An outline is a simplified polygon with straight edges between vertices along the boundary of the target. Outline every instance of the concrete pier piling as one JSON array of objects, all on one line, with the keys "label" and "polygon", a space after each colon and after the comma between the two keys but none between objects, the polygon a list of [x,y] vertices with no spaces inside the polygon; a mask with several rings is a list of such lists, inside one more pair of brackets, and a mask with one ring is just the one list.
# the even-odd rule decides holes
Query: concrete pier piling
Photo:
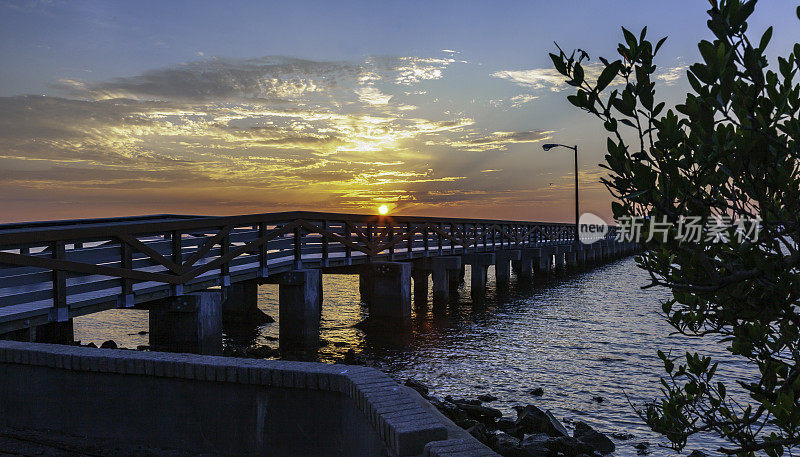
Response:
[{"label": "concrete pier piling", "polygon": [[587,265],[587,252],[586,247],[582,245],[581,248],[576,251],[576,262],[578,266],[578,268],[585,268]]},{"label": "concrete pier piling", "polygon": [[359,290],[361,302],[368,305],[371,303],[372,279],[369,271],[365,270],[359,274]]},{"label": "concrete pier piling", "polygon": [[371,277],[370,304],[370,318],[381,318],[404,319],[411,318],[411,275],[412,265],[408,263],[396,262],[374,262],[368,265],[368,273]]},{"label": "concrete pier piling", "polygon": [[571,251],[571,246],[557,246],[554,251],[555,265],[555,270],[563,271],[566,267],[566,254]]},{"label": "concrete pier piling", "polygon": [[510,277],[511,267],[511,263],[521,260],[521,250],[502,250],[496,252],[495,275],[498,286],[503,286],[508,284]]},{"label": "concrete pier piling", "polygon": [[538,249],[538,255],[535,262],[536,266],[536,272],[538,276],[545,275],[549,274],[552,270],[553,264],[553,256],[554,250],[551,248],[547,248],[543,247]]},{"label": "concrete pier piling", "polygon": [[565,257],[566,267],[569,269],[574,270],[578,268],[577,254],[577,250],[574,249],[569,252],[565,253]]},{"label": "concrete pier piling", "polygon": [[319,285],[321,280],[321,274],[319,270],[307,269],[301,269],[282,274],[278,279],[279,289],[279,342],[281,349],[308,349],[317,347],[319,343],[320,315]]},{"label": "concrete pier piling", "polygon": [[0,335],[0,340],[10,340],[23,342],[40,343],[63,344],[70,345],[74,343],[73,319],[62,322],[53,322],[40,325],[32,326],[1,334]]},{"label": "concrete pier piling", "polygon": [[488,267],[495,263],[496,258],[494,253],[474,253],[472,254],[466,254],[462,256],[462,262],[471,266],[471,296],[474,301],[479,302],[485,300]]},{"label": "concrete pier piling", "polygon": [[149,312],[150,342],[151,348],[156,351],[194,353],[212,355],[221,353],[222,347],[222,326],[221,319],[222,297],[221,291],[205,291],[186,294],[157,301],[150,304]]},{"label": "concrete pier piling", "polygon": [[73,319],[68,319],[67,321],[61,322],[53,322],[37,326],[32,329],[34,333],[34,337],[32,341],[43,343],[62,344],[72,345],[75,341],[74,334]]},{"label": "concrete pier piling", "polygon": [[525,248],[520,250],[521,254],[517,274],[518,279],[527,281],[533,279],[534,264],[537,260],[539,255],[539,248]]},{"label": "concrete pier piling", "polygon": [[461,258],[458,256],[444,256],[431,259],[431,266],[433,286],[433,299],[434,305],[446,303],[450,300],[453,282],[455,283],[457,292],[458,282],[453,280],[461,271]]},{"label": "concrete pier piling", "polygon": [[426,307],[428,303],[429,281],[429,277],[431,274],[431,269],[420,266],[415,263],[412,268],[413,289],[414,295],[414,301],[415,307],[420,308]]},{"label": "concrete pier piling", "polygon": [[235,283],[225,287],[222,305],[222,318],[228,322],[259,324],[272,322],[272,318],[258,308],[258,282],[254,280]]}]

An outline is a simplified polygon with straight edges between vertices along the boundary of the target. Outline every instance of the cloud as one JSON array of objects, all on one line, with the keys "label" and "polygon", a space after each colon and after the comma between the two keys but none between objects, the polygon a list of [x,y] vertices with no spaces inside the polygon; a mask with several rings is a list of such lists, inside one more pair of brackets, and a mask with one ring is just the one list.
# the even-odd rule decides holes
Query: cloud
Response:
[{"label": "cloud", "polygon": [[508,132],[498,131],[485,136],[475,136],[462,139],[450,143],[452,146],[470,151],[505,150],[511,144],[539,142],[551,138],[552,131],[531,130],[529,131],[520,131]]},{"label": "cloud", "polygon": [[658,69],[656,72],[655,78],[660,80],[669,87],[676,84],[684,77],[686,73],[689,68],[689,65],[684,64],[682,65],[678,65],[671,67],[667,67],[662,69]]},{"label": "cloud", "polygon": [[449,65],[457,61],[453,59],[405,57],[399,59],[399,64],[395,68],[396,73],[395,80],[396,84],[408,85],[412,85],[424,80],[430,80],[441,79],[443,75],[443,70]]},{"label": "cloud", "polygon": [[[150,212],[235,213],[289,208],[358,210],[386,200],[421,210],[431,205],[480,204],[492,200],[505,201],[509,175],[515,166],[496,154],[481,154],[548,138],[551,132],[542,130],[517,131],[503,126],[504,120],[438,105],[448,68],[457,60],[425,57],[377,57],[358,62],[318,62],[300,59],[266,57],[246,60],[211,58],[106,81],[63,80],[57,85],[63,96],[0,97],[0,193],[7,197],[1,205],[3,214],[32,214],[46,207],[47,217],[72,217]],[[527,103],[538,95],[526,92],[506,100],[511,106]]]},{"label": "cloud", "polygon": [[188,101],[230,99],[262,99],[275,101],[291,99],[321,91],[334,86],[339,78],[350,77],[360,71],[357,65],[343,63],[321,62],[283,57],[261,57],[263,58],[241,60],[237,59],[213,58],[186,63],[171,67],[147,71],[140,75],[99,82],[86,82],[64,79],[58,87],[71,95],[96,100],[122,98],[149,100],[181,100]]},{"label": "cloud", "polygon": [[388,95],[383,93],[378,89],[372,86],[366,86],[364,87],[360,87],[354,90],[361,101],[368,104],[373,105],[386,105],[392,97],[392,95]]},{"label": "cloud", "polygon": [[519,70],[505,70],[496,72],[491,74],[492,77],[508,80],[518,85],[530,88],[535,90],[544,89],[549,89],[553,91],[559,91],[565,88],[564,77],[554,69],[546,68],[539,69]]},{"label": "cloud", "polygon": [[[548,90],[556,92],[572,88],[566,82],[567,78],[562,75],[552,68],[538,68],[522,70],[504,70],[491,73],[492,77],[510,81],[517,85],[534,90]],[[687,69],[688,65],[679,64],[675,66],[662,68],[656,72],[655,78],[664,81],[668,86],[676,83]],[[587,63],[582,65],[586,80],[593,82],[599,77],[604,67],[599,63]],[[610,85],[623,84],[622,78],[618,77]]]}]

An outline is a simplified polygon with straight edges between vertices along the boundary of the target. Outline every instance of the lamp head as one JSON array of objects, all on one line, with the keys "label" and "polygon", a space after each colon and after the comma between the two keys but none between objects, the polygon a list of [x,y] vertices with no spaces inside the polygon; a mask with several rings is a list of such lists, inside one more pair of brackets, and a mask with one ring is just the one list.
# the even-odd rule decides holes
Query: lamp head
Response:
[{"label": "lamp head", "polygon": [[551,144],[547,143],[549,144],[543,144],[542,147],[544,151],[548,151],[551,149],[560,146],[557,144]]}]

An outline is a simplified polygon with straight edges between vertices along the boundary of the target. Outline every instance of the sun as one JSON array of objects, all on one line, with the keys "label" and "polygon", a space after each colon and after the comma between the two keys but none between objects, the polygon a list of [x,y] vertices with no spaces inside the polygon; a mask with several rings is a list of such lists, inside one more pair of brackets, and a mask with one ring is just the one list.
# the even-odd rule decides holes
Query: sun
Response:
[{"label": "sun", "polygon": [[379,214],[384,215],[385,215],[388,213],[389,209],[387,205],[381,205],[378,209]]}]

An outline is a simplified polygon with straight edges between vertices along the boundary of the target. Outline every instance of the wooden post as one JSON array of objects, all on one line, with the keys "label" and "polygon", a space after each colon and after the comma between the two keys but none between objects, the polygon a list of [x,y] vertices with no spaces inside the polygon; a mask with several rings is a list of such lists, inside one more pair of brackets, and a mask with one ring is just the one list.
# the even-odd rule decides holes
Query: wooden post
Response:
[{"label": "wooden post", "polygon": [[[230,286],[230,262],[226,262],[221,265],[220,264],[221,283],[218,285],[225,287]],[[230,246],[230,241],[229,234],[225,234],[220,241],[220,256],[222,257],[226,256],[229,252]],[[225,230],[222,226],[219,230]]]},{"label": "wooden post", "polygon": [[[133,284],[133,280],[126,278],[121,278],[121,294],[119,306],[125,308],[134,307]],[[121,268],[131,270],[133,269],[132,260],[132,248],[125,242],[120,240],[120,256],[121,260],[120,265]]]},{"label": "wooden post", "polygon": [[[60,322],[66,322],[69,318],[69,314],[67,304],[66,275],[65,271],[53,269],[52,274],[52,284],[53,304],[54,312],[50,319],[51,321]],[[66,257],[65,252],[65,243],[62,241],[56,241],[50,245],[52,258],[58,260],[62,260]]]},{"label": "wooden post", "polygon": [[[169,234],[171,242],[172,261],[177,265],[183,265],[182,248],[182,235],[180,231],[174,231]],[[173,284],[171,287],[171,296],[179,296],[183,295],[183,284]]]},{"label": "wooden post", "polygon": [[302,244],[301,231],[300,227],[295,227],[294,231],[293,252],[294,264],[296,269],[302,269]]},{"label": "wooden post", "polygon": [[[268,249],[267,244],[269,243],[263,242],[259,247],[258,256],[259,254],[259,269],[258,276],[264,278],[269,275],[268,262]],[[266,223],[260,223],[258,227],[258,237],[259,239],[263,238],[267,236],[267,227]]]}]

